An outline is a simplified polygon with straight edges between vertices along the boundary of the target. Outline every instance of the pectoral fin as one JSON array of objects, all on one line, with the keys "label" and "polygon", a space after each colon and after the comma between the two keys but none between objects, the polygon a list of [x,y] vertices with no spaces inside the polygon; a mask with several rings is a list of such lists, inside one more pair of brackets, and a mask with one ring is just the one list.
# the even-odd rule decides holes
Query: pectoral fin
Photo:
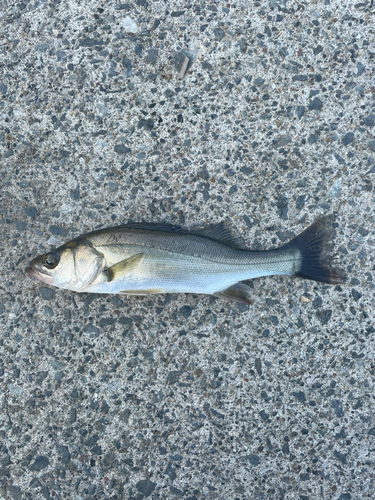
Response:
[{"label": "pectoral fin", "polygon": [[222,291],[215,293],[216,296],[222,297],[228,300],[234,301],[242,303],[251,304],[252,302],[250,296],[251,288],[243,283],[238,283]]},{"label": "pectoral fin", "polygon": [[144,255],[143,253],[139,253],[134,255],[115,264],[103,272],[107,275],[107,281],[110,282],[114,280],[122,277],[127,274],[131,272],[138,266],[142,259]]}]

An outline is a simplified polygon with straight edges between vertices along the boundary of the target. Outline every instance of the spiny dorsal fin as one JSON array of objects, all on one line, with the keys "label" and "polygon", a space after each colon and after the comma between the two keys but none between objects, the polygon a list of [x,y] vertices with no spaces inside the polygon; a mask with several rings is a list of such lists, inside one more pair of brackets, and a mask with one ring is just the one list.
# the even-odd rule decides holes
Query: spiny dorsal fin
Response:
[{"label": "spiny dorsal fin", "polygon": [[233,301],[242,303],[251,304],[252,302],[250,295],[251,289],[250,287],[239,282],[224,290],[216,293],[214,295],[225,298],[225,299]]},{"label": "spiny dorsal fin", "polygon": [[129,223],[119,227],[125,228],[157,231],[190,235],[195,235],[217,241],[237,249],[244,249],[244,245],[237,239],[233,236],[227,223],[222,221],[216,224],[211,225],[204,228],[194,228],[187,230],[173,224],[159,222],[155,223]]},{"label": "spiny dorsal fin", "polygon": [[135,269],[138,265],[142,259],[144,255],[143,253],[139,253],[134,255],[115,264],[106,270],[105,271],[107,278],[108,282],[110,282],[117,278],[119,278],[129,273]]},{"label": "spiny dorsal fin", "polygon": [[170,223],[156,222],[131,222],[117,227],[133,229],[150,230],[164,232],[185,232],[185,230],[180,227]]}]

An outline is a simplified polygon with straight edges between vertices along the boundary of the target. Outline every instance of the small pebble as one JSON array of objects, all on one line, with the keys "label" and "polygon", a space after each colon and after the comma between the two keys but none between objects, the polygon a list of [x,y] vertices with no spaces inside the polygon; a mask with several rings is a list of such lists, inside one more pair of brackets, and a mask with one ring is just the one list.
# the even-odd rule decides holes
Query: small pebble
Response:
[{"label": "small pebble", "polygon": [[121,26],[127,31],[131,33],[137,33],[139,29],[138,25],[137,24],[133,19],[128,16],[121,20]]}]

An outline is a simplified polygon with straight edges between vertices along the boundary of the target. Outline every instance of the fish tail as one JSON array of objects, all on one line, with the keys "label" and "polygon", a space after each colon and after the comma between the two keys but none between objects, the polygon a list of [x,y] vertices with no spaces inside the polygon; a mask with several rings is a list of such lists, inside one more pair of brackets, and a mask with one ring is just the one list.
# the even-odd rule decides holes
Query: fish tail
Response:
[{"label": "fish tail", "polygon": [[332,267],[333,258],[330,254],[332,247],[332,242],[334,234],[332,223],[329,217],[325,216],[314,223],[304,231],[288,243],[281,248],[286,249],[296,249],[300,252],[301,258],[300,269],[293,275],[324,283],[335,284],[345,281],[346,276],[344,271],[338,268]]}]

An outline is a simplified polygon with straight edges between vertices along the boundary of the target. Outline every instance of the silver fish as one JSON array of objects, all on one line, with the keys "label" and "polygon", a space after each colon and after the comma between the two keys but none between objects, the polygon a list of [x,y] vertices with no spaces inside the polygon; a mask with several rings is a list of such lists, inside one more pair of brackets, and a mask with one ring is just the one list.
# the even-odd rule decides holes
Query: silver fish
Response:
[{"label": "silver fish", "polygon": [[344,280],[344,271],[330,266],[329,250],[332,233],[332,224],[328,216],[316,222],[288,243],[277,249],[265,251],[250,251],[237,243],[224,222],[204,229],[188,231],[169,224],[148,224],[136,223],[95,231],[76,238],[54,250],[31,261],[25,272],[29,276],[56,287],[80,292],[140,295],[160,293],[185,293],[210,294],[245,303],[251,303],[251,288],[243,282],[258,277],[273,275],[297,276],[326,283],[338,283]]}]

